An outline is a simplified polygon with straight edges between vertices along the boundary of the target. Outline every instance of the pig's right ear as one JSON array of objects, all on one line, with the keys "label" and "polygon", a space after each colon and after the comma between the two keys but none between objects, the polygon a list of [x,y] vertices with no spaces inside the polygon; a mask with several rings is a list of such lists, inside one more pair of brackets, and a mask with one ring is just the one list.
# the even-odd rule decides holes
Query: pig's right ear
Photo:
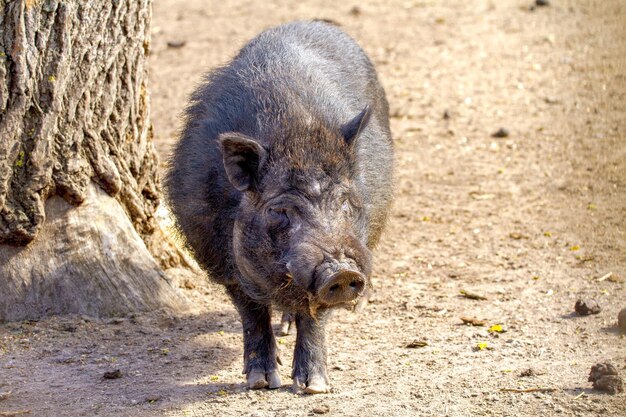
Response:
[{"label": "pig's right ear", "polygon": [[219,142],[221,146],[224,167],[230,183],[239,191],[245,191],[251,189],[258,183],[260,170],[267,158],[267,151],[260,144],[250,137],[240,133],[230,132],[219,135]]}]

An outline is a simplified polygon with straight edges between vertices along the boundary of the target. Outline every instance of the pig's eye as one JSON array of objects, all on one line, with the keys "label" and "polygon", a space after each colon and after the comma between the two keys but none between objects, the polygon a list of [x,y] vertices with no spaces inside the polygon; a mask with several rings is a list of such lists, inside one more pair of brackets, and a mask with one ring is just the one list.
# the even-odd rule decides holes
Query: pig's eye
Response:
[{"label": "pig's eye", "polygon": [[268,212],[268,221],[272,227],[283,228],[287,227],[290,222],[289,218],[287,214],[287,209],[283,208],[269,208],[267,214]]}]

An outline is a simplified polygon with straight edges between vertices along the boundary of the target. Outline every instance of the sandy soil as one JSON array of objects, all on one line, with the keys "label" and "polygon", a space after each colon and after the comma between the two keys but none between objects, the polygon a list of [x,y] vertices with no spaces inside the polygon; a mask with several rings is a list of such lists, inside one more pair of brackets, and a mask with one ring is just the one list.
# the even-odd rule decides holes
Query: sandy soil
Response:
[{"label": "sandy soil", "polygon": [[[626,4],[622,1],[552,1],[550,6],[529,10],[532,0],[490,1],[412,1],[308,2],[227,0],[220,2],[159,0],[155,3],[151,65],[153,120],[157,150],[164,157],[174,142],[184,101],[204,72],[230,58],[244,42],[264,28],[294,19],[323,18],[335,20],[361,43],[376,64],[392,107],[392,126],[397,149],[397,197],[388,228],[378,251],[374,276],[375,295],[362,313],[338,312],[329,328],[331,394],[307,397],[290,390],[290,366],[282,366],[283,389],[250,391],[243,387],[241,327],[237,315],[220,289],[196,275],[171,272],[195,306],[184,314],[153,313],[106,320],[69,317],[0,325],[0,416],[22,411],[35,416],[307,416],[321,414],[336,416],[626,416],[626,396],[594,392],[586,378],[592,365],[607,360],[626,378],[626,340],[616,327],[617,312],[626,305]],[[576,299],[593,297],[602,307],[600,314],[578,318],[573,312]],[[294,335],[279,338],[283,364],[291,364]],[[460,316],[486,320],[484,327],[463,325]],[[487,300],[467,299],[462,290],[483,295]],[[509,131],[508,137],[491,137],[501,126]],[[487,331],[494,324],[502,325],[504,333]],[[423,347],[407,348],[412,341],[425,342]],[[511,392],[504,389],[541,389],[530,392]]]}]

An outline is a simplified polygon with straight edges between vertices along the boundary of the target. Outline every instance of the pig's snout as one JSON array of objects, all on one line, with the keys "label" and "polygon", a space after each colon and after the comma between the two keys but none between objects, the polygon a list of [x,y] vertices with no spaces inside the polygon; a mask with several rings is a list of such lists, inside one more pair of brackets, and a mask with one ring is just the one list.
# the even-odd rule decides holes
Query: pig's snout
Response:
[{"label": "pig's snout", "polygon": [[318,276],[318,288],[317,292],[318,298],[322,303],[329,305],[334,305],[345,304],[355,300],[363,293],[366,282],[365,276],[361,273],[353,269],[341,266],[339,269],[331,268],[327,269]]}]

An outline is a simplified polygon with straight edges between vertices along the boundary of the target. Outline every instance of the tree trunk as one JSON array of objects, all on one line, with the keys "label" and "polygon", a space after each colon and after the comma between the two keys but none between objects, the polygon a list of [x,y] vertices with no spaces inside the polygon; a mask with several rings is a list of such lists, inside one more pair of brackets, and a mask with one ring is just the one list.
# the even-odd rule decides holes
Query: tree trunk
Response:
[{"label": "tree trunk", "polygon": [[84,1],[80,0],[0,0],[0,320],[25,319],[52,313],[118,314],[163,306],[178,307],[184,301],[167,279],[148,249],[152,249],[164,263],[176,262],[175,255],[159,236],[154,214],[159,202],[158,163],[152,142],[147,84],[146,61],[150,43],[151,0]]}]

